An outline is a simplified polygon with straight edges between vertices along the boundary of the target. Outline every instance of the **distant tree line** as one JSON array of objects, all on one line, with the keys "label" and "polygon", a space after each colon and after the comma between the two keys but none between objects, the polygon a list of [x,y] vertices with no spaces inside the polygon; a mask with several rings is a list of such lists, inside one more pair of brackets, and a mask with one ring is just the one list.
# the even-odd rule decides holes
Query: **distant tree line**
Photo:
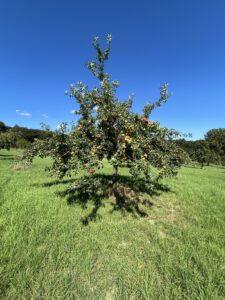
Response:
[{"label": "distant tree line", "polygon": [[12,127],[6,125],[4,122],[0,121],[0,149],[2,149],[19,148],[24,149],[29,147],[34,141],[36,139],[45,140],[43,139],[49,138],[52,134],[53,133],[49,130],[31,129],[23,127],[16,125]]},{"label": "distant tree line", "polygon": [[205,135],[204,139],[200,140],[192,141],[188,141],[184,139],[181,139],[177,140],[177,144],[184,150],[186,151],[192,161],[194,161],[200,163],[202,167],[205,165],[210,165],[210,163],[215,164],[220,164],[225,165],[225,129],[221,128],[217,129],[212,129],[208,131]]}]

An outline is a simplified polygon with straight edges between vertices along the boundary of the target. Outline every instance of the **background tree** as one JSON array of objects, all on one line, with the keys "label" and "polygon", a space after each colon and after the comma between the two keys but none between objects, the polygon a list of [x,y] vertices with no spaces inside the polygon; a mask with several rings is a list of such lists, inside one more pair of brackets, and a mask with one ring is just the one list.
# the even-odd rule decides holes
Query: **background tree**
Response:
[{"label": "background tree", "polygon": [[16,133],[10,130],[0,133],[0,149],[5,149],[10,150],[10,148],[18,148],[18,141],[22,140],[22,136],[20,132]]},{"label": "background tree", "polygon": [[210,149],[208,143],[203,140],[196,140],[198,141],[194,141],[193,145],[194,145],[192,154],[191,156],[193,160],[198,162],[199,164],[200,162],[202,169],[204,166],[204,164],[209,164],[211,158],[210,154]]},{"label": "background tree", "polygon": [[33,155],[47,156],[51,156],[53,160],[51,170],[60,177],[61,177],[86,170],[86,174],[82,179],[82,184],[86,181],[91,182],[96,186],[98,185],[97,177],[93,175],[97,169],[103,167],[103,158],[107,159],[113,167],[113,176],[112,185],[115,192],[118,179],[118,168],[125,166],[129,169],[130,174],[135,178],[143,178],[148,185],[153,179],[153,170],[158,170],[157,179],[170,175],[175,175],[178,169],[186,158],[185,153],[174,143],[174,138],[181,134],[177,131],[161,127],[159,122],[152,122],[149,118],[153,110],[166,102],[169,96],[167,83],[161,86],[159,99],[153,103],[148,102],[143,108],[143,114],[138,114],[132,111],[133,98],[131,95],[127,101],[120,101],[116,96],[116,91],[119,85],[117,80],[111,82],[109,74],[105,72],[105,63],[108,59],[110,51],[111,40],[111,36],[108,34],[106,50],[102,50],[99,44],[97,36],[93,41],[93,45],[97,53],[96,59],[88,63],[87,67],[98,80],[99,85],[90,90],[87,86],[79,81],[76,86],[71,83],[70,90],[65,93],[75,100],[79,108],[74,112],[80,116],[76,126],[75,125],[69,133],[66,129],[66,124],[62,124],[61,129],[56,131],[51,138],[45,141],[41,141],[37,140],[33,148],[26,157],[32,159]]},{"label": "background tree", "polygon": [[204,140],[188,141],[184,139],[180,139],[176,141],[177,145],[183,149],[188,155],[190,159],[190,161],[196,162],[200,164],[203,169],[204,164],[210,165],[208,164],[213,163],[215,163],[217,160],[216,154],[210,150],[210,148],[208,142]]},{"label": "background tree", "polygon": [[52,131],[48,130],[32,129],[16,125],[10,129],[10,131],[21,136],[22,136],[23,139],[30,143],[34,142],[35,139],[39,139],[44,140],[42,139],[48,138],[51,136],[51,132]]},{"label": "background tree", "polygon": [[192,161],[196,161],[203,165],[205,164],[209,165],[210,163],[217,164],[225,164],[225,129],[220,128],[218,129],[214,129],[210,130],[206,133],[205,138],[204,140],[190,141],[183,139],[178,139],[176,142],[179,147],[180,147],[188,154]]},{"label": "background tree", "polygon": [[23,127],[16,125],[12,127],[5,125],[5,123],[1,121],[0,122],[0,148],[2,149],[19,148],[23,149],[28,148],[30,147],[31,143],[33,143],[35,139],[38,139],[43,140],[48,138],[52,136],[52,132],[50,130],[49,126],[43,126],[45,127],[40,130],[41,129],[32,129]]},{"label": "background tree", "polygon": [[11,150],[10,149],[10,143],[9,134],[6,132],[0,132],[0,150],[3,149]]},{"label": "background tree", "polygon": [[217,161],[220,160],[221,164],[225,164],[225,129],[221,128],[218,129],[213,129],[208,131],[205,136],[205,139],[208,143],[213,156],[214,156]]},{"label": "background tree", "polygon": [[0,133],[3,132],[5,132],[7,129],[7,127],[4,122],[0,121]]}]

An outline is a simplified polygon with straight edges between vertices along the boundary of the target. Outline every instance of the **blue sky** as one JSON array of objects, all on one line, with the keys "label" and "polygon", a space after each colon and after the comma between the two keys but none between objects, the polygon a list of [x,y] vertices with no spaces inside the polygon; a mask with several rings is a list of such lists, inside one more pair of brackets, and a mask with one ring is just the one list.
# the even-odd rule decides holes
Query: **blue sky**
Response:
[{"label": "blue sky", "polygon": [[9,125],[17,124],[28,127],[39,128],[41,122],[49,123],[53,130],[62,121],[70,121],[76,119],[70,112],[77,107],[73,100],[63,94],[70,84],[82,81],[92,87],[96,83],[89,71],[84,68],[84,64],[95,54],[91,44],[93,37],[97,35],[103,44],[108,32],[113,36],[111,57],[107,64],[107,69],[113,78],[120,81],[118,96],[124,100],[130,93],[135,93],[134,110],[140,112],[147,99],[157,100],[160,83],[168,82],[172,95],[167,104],[152,113],[152,120],[158,120],[165,126],[193,134],[193,139],[202,138],[208,129],[225,127],[225,0],[164,0],[114,1],[38,0],[0,0],[0,39],[1,43],[0,68],[0,119]]}]

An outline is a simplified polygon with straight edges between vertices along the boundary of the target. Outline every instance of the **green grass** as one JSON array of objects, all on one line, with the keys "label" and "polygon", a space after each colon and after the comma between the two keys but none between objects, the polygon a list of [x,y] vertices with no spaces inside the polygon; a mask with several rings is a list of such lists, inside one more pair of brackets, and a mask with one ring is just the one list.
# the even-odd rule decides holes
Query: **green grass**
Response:
[{"label": "green grass", "polygon": [[[1,150],[0,156],[0,298],[5,299],[145,299],[225,299],[225,253],[224,249],[225,211],[225,168],[220,167],[190,168],[182,168],[177,178],[163,180],[170,191],[159,191],[159,195],[154,195],[151,199],[153,206],[145,209],[148,216],[140,218],[131,213],[112,210],[112,199],[104,200],[105,206],[99,207],[97,220],[84,226],[80,220],[93,210],[94,204],[91,200],[85,209],[80,204],[68,205],[67,196],[63,194],[68,185],[66,179],[60,183],[49,177],[43,168],[50,162],[46,160],[36,159],[31,169],[24,171],[14,171],[11,165],[15,151],[8,152]],[[105,174],[110,174],[110,166],[106,165]],[[126,169],[120,172],[126,173]]]}]

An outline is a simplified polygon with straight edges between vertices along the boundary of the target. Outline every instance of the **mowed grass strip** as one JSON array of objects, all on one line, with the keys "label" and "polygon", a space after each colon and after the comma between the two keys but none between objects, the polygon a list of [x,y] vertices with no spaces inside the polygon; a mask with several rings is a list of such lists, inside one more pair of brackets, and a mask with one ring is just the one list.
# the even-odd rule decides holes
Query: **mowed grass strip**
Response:
[{"label": "mowed grass strip", "polygon": [[[112,211],[112,199],[106,199],[103,206],[99,207],[97,220],[85,226],[80,221],[95,207],[91,200],[85,209],[80,204],[68,205],[67,198],[63,193],[68,188],[68,177],[61,182],[49,177],[44,168],[49,164],[49,160],[36,159],[30,170],[20,171],[13,170],[12,165],[13,158],[17,151],[1,151],[0,152],[0,230],[1,234],[0,253],[0,293],[2,299],[195,299],[225,299],[225,253],[224,249],[225,207],[225,167],[205,167],[204,169],[189,167],[182,168],[177,178],[163,180],[170,189],[152,197],[153,206],[145,209],[147,217],[139,218],[128,212]],[[106,163],[105,174],[109,174],[112,168]],[[119,171],[125,174],[126,170]]]}]

